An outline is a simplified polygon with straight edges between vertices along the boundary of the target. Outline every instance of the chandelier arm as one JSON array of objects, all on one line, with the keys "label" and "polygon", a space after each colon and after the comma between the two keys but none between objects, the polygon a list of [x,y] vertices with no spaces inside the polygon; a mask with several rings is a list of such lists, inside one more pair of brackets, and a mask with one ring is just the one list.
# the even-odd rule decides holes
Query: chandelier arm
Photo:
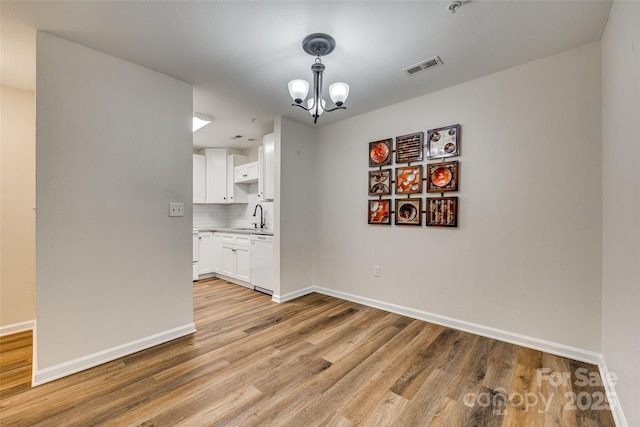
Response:
[{"label": "chandelier arm", "polygon": [[330,112],[340,109],[346,110],[347,108],[344,106],[337,106],[337,107],[329,109],[324,109],[325,112]]},{"label": "chandelier arm", "polygon": [[293,103],[290,105],[299,107],[305,110],[306,111],[310,111],[311,109],[304,106],[300,104],[294,103]]}]

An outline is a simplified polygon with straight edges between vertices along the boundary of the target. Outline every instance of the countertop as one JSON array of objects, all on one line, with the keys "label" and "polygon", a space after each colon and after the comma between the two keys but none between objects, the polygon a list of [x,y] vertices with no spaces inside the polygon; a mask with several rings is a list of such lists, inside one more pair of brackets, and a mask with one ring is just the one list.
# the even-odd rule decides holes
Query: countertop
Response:
[{"label": "countertop", "polygon": [[195,231],[223,232],[229,233],[244,234],[252,234],[269,235],[273,236],[273,230],[269,229],[237,228],[232,228],[210,227],[202,227],[198,228],[194,228]]}]

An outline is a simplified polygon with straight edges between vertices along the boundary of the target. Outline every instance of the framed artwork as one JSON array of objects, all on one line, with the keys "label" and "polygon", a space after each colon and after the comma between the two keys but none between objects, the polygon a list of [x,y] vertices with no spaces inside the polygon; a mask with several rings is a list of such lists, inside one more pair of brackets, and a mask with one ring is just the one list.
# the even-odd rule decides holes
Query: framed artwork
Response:
[{"label": "framed artwork", "polygon": [[423,146],[424,132],[418,132],[412,134],[396,137],[396,163],[401,163],[418,162],[423,160]]},{"label": "framed artwork", "polygon": [[427,198],[426,226],[457,227],[458,219],[458,197],[440,197],[436,198]]},{"label": "framed artwork", "polygon": [[390,217],[391,209],[391,199],[384,199],[380,200],[368,200],[368,224],[381,224],[390,225],[391,223]]},{"label": "framed artwork", "polygon": [[451,157],[459,155],[460,135],[460,124],[429,130],[427,133],[427,159],[433,159]]},{"label": "framed artwork", "polygon": [[421,222],[422,214],[422,199],[418,198],[409,198],[405,199],[395,199],[395,225],[415,225],[419,226],[423,223]]},{"label": "framed artwork", "polygon": [[368,192],[369,196],[378,196],[387,195],[391,194],[391,177],[392,169],[383,169],[377,170],[369,171],[368,184]]},{"label": "framed artwork", "polygon": [[393,140],[390,138],[388,139],[371,142],[369,144],[369,167],[385,166],[391,164]]},{"label": "framed artwork", "polygon": [[427,187],[426,192],[431,193],[458,191],[458,187],[459,181],[458,177],[459,165],[459,161],[450,161],[452,162],[447,162],[427,164]]},{"label": "framed artwork", "polygon": [[398,167],[396,168],[395,189],[396,194],[413,194],[422,192],[422,165],[415,165],[417,166]]}]

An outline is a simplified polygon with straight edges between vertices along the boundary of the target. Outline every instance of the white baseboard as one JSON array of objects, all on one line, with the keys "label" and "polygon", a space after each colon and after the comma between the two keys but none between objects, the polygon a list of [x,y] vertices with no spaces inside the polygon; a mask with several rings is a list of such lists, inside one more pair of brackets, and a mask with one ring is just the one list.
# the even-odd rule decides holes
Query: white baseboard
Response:
[{"label": "white baseboard", "polygon": [[7,325],[0,327],[0,337],[21,332],[32,330],[35,328],[35,320],[26,321],[13,324]]},{"label": "white baseboard", "polygon": [[314,292],[323,293],[316,287],[313,286],[292,292],[282,295],[277,294],[273,293],[272,300],[273,302],[280,303],[292,300]]},{"label": "white baseboard", "polygon": [[244,287],[250,289],[254,290],[254,286],[251,283],[238,279],[224,275],[219,273],[216,273],[211,276],[221,279]]},{"label": "white baseboard", "polygon": [[625,417],[620,403],[618,399],[617,395],[610,371],[609,371],[605,361],[604,356],[601,356],[601,360],[598,365],[606,394],[616,427],[629,427]]},{"label": "white baseboard", "polygon": [[449,317],[436,314],[425,311],[392,304],[381,301],[324,288],[318,287],[313,291],[347,300],[417,319],[482,336],[549,353],[597,365],[601,362],[601,354],[592,351],[527,336]]},{"label": "white baseboard", "polygon": [[196,332],[195,323],[189,324],[146,337],[92,354],[47,368],[35,372],[33,376],[32,386],[36,386],[79,372],[128,355]]}]

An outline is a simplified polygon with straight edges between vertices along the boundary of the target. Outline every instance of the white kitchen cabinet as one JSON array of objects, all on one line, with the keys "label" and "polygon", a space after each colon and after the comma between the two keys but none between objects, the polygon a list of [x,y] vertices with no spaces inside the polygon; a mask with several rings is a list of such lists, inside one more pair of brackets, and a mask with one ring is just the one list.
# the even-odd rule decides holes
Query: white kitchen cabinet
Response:
[{"label": "white kitchen cabinet", "polygon": [[213,269],[215,273],[221,273],[223,268],[223,262],[222,239],[222,235],[219,233],[214,233],[214,237],[213,260]]},{"label": "white kitchen cabinet", "polygon": [[260,163],[259,186],[258,196],[261,201],[271,201],[274,199],[275,185],[275,137],[274,133],[263,136],[263,141],[262,150],[259,150]]},{"label": "white kitchen cabinet", "polygon": [[214,239],[216,247],[214,250],[219,256],[219,269],[216,273],[238,281],[237,283],[247,287],[252,288],[250,284],[250,248],[249,235],[245,234],[223,233],[215,233]]},{"label": "white kitchen cabinet", "polygon": [[200,154],[193,154],[193,203],[206,203],[206,160],[204,155]]},{"label": "white kitchen cabinet", "polygon": [[235,276],[239,279],[250,283],[250,257],[249,246],[244,247],[240,246],[236,246],[236,272]]},{"label": "white kitchen cabinet", "polygon": [[248,203],[248,190],[247,186],[235,183],[234,178],[234,173],[237,166],[246,164],[248,161],[248,157],[243,155],[235,154],[230,154],[227,159],[228,163],[227,169],[228,173],[227,180],[227,203]]},{"label": "white kitchen cabinet", "polygon": [[258,149],[258,177],[259,175],[258,183],[258,192],[257,196],[259,201],[265,201],[264,198],[264,148],[261,144]]},{"label": "white kitchen cabinet", "polygon": [[238,151],[225,148],[204,148],[199,153],[205,157],[205,203],[219,204],[242,203],[247,203],[248,199],[246,189],[238,188],[233,181],[234,166],[246,163],[248,158],[246,156],[240,155]]},{"label": "white kitchen cabinet", "polygon": [[256,161],[236,166],[234,169],[234,182],[237,184],[243,184],[253,183],[258,181],[258,161]]},{"label": "white kitchen cabinet", "polygon": [[198,270],[199,275],[209,274],[214,272],[214,232],[199,232],[199,247]]}]

